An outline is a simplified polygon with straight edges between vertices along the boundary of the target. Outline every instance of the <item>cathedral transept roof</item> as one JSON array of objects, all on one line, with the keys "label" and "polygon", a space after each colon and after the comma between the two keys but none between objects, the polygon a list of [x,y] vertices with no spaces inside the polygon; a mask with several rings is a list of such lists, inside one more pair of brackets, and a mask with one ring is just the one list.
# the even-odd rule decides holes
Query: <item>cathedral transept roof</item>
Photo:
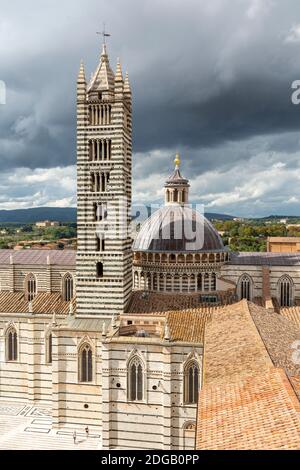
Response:
[{"label": "cathedral transept roof", "polygon": [[2,291],[0,294],[0,313],[11,313],[16,314],[20,313],[44,314],[53,314],[54,312],[58,314],[65,315],[69,313],[70,308],[70,304],[72,304],[72,311],[75,311],[76,307],[76,300],[68,301],[63,301],[60,293],[51,293],[43,292],[37,293],[31,303],[31,310],[29,313],[29,303],[23,292],[16,292]]},{"label": "cathedral transept roof", "polygon": [[0,249],[0,264],[8,265],[12,263],[16,264],[25,265],[48,265],[46,264],[69,266],[75,266],[76,258],[76,250],[36,250],[32,249],[24,250],[20,250]]}]

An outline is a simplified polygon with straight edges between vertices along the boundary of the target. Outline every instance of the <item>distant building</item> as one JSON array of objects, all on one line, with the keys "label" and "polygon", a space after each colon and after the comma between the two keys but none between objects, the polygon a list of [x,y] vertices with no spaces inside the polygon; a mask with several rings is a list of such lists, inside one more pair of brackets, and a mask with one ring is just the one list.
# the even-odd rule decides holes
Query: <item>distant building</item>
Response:
[{"label": "distant building", "polygon": [[54,227],[60,226],[60,222],[56,221],[52,221],[47,220],[43,221],[40,221],[35,224],[37,228],[41,228]]},{"label": "distant building", "polygon": [[282,253],[300,252],[300,237],[268,237],[267,242],[267,252]]}]

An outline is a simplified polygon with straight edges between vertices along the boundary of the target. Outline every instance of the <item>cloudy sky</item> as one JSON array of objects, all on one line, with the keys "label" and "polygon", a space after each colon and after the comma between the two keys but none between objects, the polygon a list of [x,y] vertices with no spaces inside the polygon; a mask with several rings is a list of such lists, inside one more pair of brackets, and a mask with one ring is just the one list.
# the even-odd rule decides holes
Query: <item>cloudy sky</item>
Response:
[{"label": "cloudy sky", "polygon": [[300,0],[133,0],[11,0],[0,5],[0,78],[6,85],[6,105],[0,105],[0,209],[42,206],[76,206],[75,137],[75,88],[80,59],[84,59],[88,77],[95,68],[99,57],[101,39],[96,33],[105,21],[111,35],[108,47],[112,68],[119,55],[124,71],[128,70],[133,90],[134,110],[134,201],[141,203],[160,202],[164,179],[172,170],[174,155],[178,149],[182,157],[182,173],[191,179],[191,198],[195,202],[204,204],[207,211],[246,216],[261,216],[273,214],[300,214],[300,107],[291,103],[292,82],[300,78]]}]

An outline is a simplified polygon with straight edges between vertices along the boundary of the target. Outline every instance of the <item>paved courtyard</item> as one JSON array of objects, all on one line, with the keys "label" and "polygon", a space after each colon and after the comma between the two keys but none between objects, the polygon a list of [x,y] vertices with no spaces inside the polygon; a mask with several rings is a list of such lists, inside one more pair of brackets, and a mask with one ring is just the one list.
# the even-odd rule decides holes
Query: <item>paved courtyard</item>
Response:
[{"label": "paved courtyard", "polygon": [[92,450],[101,449],[100,435],[92,434],[87,438],[83,429],[76,429],[77,441],[74,445],[73,438],[73,430],[69,429],[56,431],[51,429],[51,418],[49,409],[43,408],[22,403],[0,402],[0,449],[5,450],[15,449],[34,450],[53,449]]}]

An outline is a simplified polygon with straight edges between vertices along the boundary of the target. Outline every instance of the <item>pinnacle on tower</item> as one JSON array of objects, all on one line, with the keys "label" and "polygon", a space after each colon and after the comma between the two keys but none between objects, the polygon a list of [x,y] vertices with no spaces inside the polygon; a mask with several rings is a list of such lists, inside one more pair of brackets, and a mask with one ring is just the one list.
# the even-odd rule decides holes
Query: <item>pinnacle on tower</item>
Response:
[{"label": "pinnacle on tower", "polygon": [[123,82],[122,70],[121,67],[120,61],[118,58],[117,63],[115,78],[115,82]]},{"label": "pinnacle on tower", "polygon": [[81,60],[80,65],[79,73],[78,74],[77,83],[86,83],[85,72],[83,60]]},{"label": "pinnacle on tower", "polygon": [[81,61],[77,81],[77,96],[79,101],[81,102],[85,100],[86,92],[86,82],[84,66],[83,61]]},{"label": "pinnacle on tower", "polygon": [[124,84],[124,93],[128,95],[131,95],[131,89],[129,79],[128,72],[126,72]]}]

